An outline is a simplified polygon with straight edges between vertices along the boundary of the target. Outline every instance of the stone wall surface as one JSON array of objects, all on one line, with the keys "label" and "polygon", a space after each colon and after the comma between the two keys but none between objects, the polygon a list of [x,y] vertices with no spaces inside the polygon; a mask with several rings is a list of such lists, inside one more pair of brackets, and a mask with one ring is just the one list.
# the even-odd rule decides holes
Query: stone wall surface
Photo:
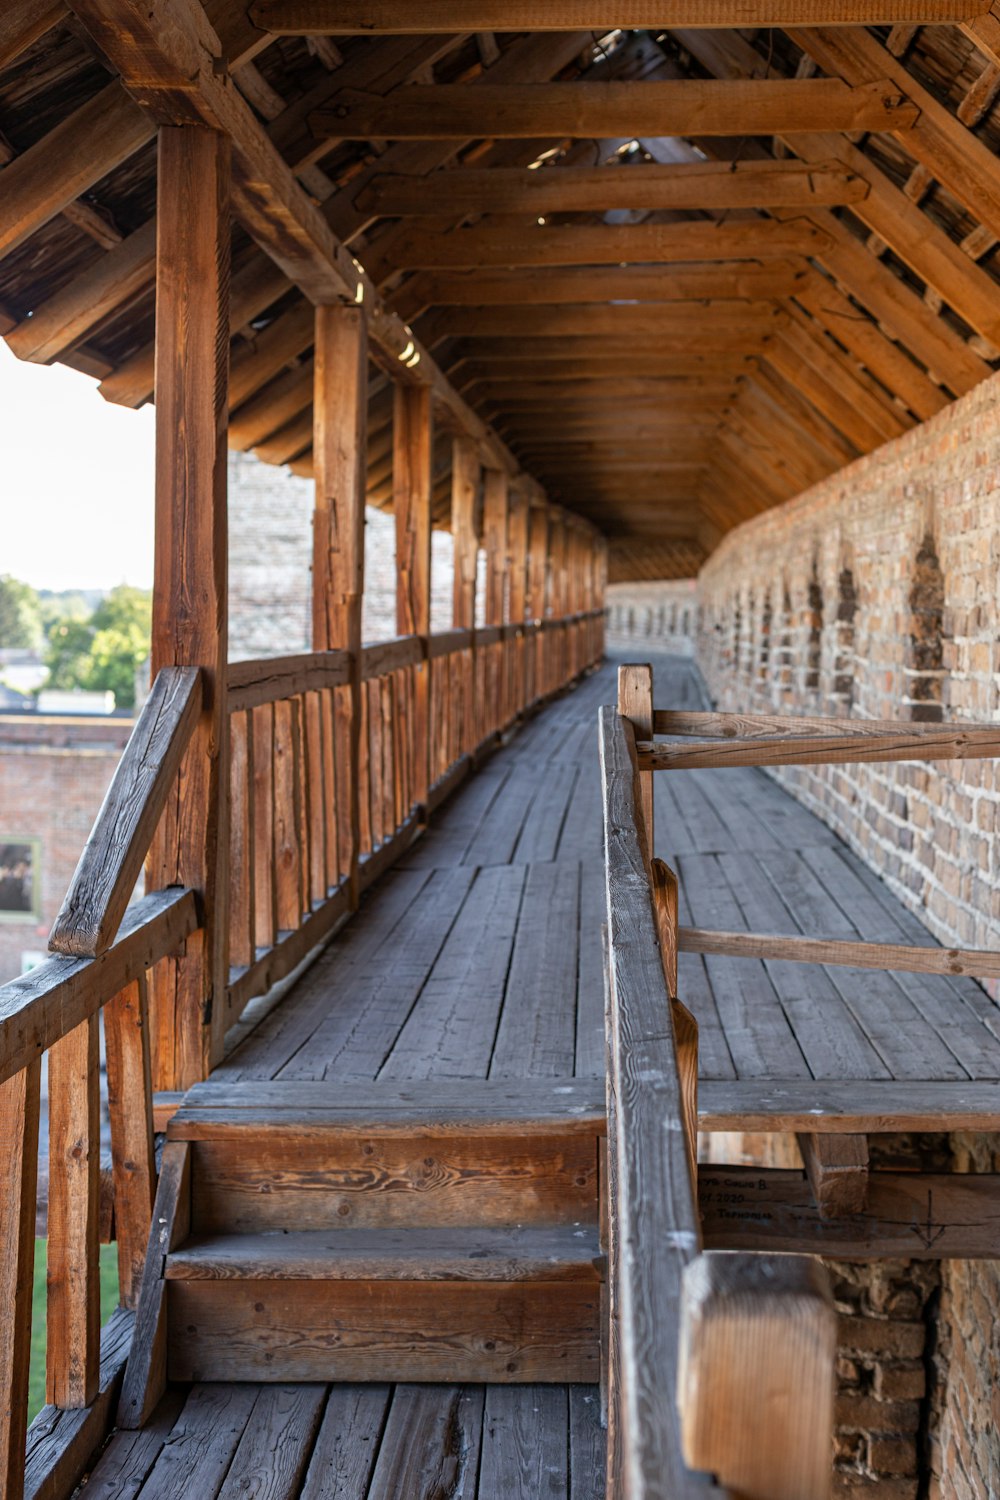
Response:
[{"label": "stone wall surface", "polygon": [[[935,721],[997,721],[1000,716],[1000,378],[995,376],[927,422],[781,507],[765,513],[728,536],[699,577],[696,655],[719,709]],[[878,1474],[877,1496],[989,1500],[1000,1494],[1000,1268],[997,1261],[949,1262],[930,1277],[925,1266],[834,1267],[838,1299],[854,1340],[842,1339],[838,1423],[838,1491],[864,1492]],[[1000,858],[996,838],[1000,797],[1000,761],[787,769],[777,774],[789,790],[840,833],[944,944],[1000,947]],[[950,1171],[998,1171],[1000,1138],[955,1136],[946,1144]]]},{"label": "stone wall surface", "polygon": [[695,579],[643,583],[621,583],[608,585],[606,591],[606,639],[610,649],[655,649],[691,656],[696,621],[697,583]]}]

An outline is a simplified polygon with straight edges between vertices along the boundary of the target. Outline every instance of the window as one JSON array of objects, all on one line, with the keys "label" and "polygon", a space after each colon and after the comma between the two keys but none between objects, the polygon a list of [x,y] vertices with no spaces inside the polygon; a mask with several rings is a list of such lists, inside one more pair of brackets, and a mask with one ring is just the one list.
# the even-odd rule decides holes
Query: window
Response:
[{"label": "window", "polygon": [[40,841],[35,839],[12,839],[0,843],[0,921],[37,921],[40,917]]}]

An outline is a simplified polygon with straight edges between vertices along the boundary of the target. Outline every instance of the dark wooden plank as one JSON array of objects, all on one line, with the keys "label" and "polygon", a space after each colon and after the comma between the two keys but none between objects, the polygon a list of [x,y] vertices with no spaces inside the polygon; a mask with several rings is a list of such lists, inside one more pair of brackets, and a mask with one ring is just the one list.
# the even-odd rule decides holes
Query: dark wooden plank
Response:
[{"label": "dark wooden plank", "polygon": [[605,996],[605,959],[602,930],[606,922],[603,864],[593,860],[580,865],[580,900],[574,1072],[577,1077],[604,1078],[606,1070],[606,1046],[604,1024]]},{"label": "dark wooden plank", "polygon": [[488,1071],[509,969],[525,881],[525,869],[513,866],[498,866],[480,870],[417,999],[378,1076],[387,1079],[486,1077]]},{"label": "dark wooden plank", "polygon": [[206,1500],[216,1499],[249,1422],[260,1388],[251,1384],[213,1384],[196,1386],[192,1389],[174,1428],[157,1457],[142,1489],[142,1500],[176,1500],[179,1495],[196,1495]]},{"label": "dark wooden plank", "polygon": [[200,671],[190,667],[165,667],[158,673],[117,767],[50,934],[49,949],[54,952],[91,958],[107,949],[116,936],[151,841],[202,708]]},{"label": "dark wooden plank", "polygon": [[[890,1071],[824,970],[816,965],[799,966],[767,965],[768,975],[813,1074],[816,1078],[889,1078]],[[794,929],[794,920],[772,883],[763,875],[757,857],[736,852],[719,860],[719,869],[733,899],[731,910],[739,910],[744,924],[753,928]]]},{"label": "dark wooden plank", "polygon": [[325,1402],[326,1386],[315,1385],[268,1385],[260,1390],[228,1472],[218,1494],[222,1500],[296,1500]]},{"label": "dark wooden plank", "polygon": [[384,1431],[378,1461],[367,1500],[398,1500],[401,1496],[461,1495],[474,1493],[480,1458],[484,1400],[484,1391],[474,1387],[449,1385],[436,1388],[402,1385],[395,1389]]},{"label": "dark wooden plank", "polygon": [[[554,860],[565,820],[573,801],[579,776],[579,768],[571,763],[555,763],[532,807],[531,815],[523,826],[511,859],[517,863],[534,863]],[[599,815],[599,808],[595,799],[591,812],[592,821],[597,822]]]},{"label": "dark wooden plank", "polygon": [[[809,1069],[774,988],[762,964],[712,956],[704,961],[732,1055],[739,1077],[808,1076]],[[736,929],[745,923],[725,883],[715,855],[685,855],[679,860],[679,874],[695,920],[701,925],[709,923]]]},{"label": "dark wooden plank", "polygon": [[490,1067],[491,1078],[571,1077],[574,1068],[579,934],[579,867],[574,864],[537,864],[529,867],[504,1001]]},{"label": "dark wooden plank", "polygon": [[568,1395],[565,1386],[522,1386],[512,1387],[490,1386],[486,1392],[478,1500],[557,1500],[568,1495]]},{"label": "dark wooden plank", "polygon": [[169,1281],[260,1280],[308,1281],[527,1281],[600,1280],[600,1255],[595,1228],[581,1234],[576,1225],[481,1228],[415,1228],[405,1223],[402,1227],[322,1231],[278,1230],[262,1233],[193,1237],[167,1258],[166,1277]]},{"label": "dark wooden plank", "polygon": [[186,1392],[172,1388],[165,1395],[146,1425],[138,1431],[118,1431],[112,1438],[88,1476],[86,1485],[88,1500],[130,1500],[139,1493],[149,1472],[175,1427],[186,1399]]},{"label": "dark wooden plank", "polygon": [[300,1500],[367,1500],[370,1480],[378,1455],[382,1432],[391,1396],[391,1388],[385,1384],[357,1385],[341,1383],[331,1387],[300,1495]]},{"label": "dark wooden plank", "polygon": [[569,1388],[569,1465],[570,1469],[569,1500],[605,1500],[608,1435],[601,1423],[599,1390],[593,1387],[572,1384]]},{"label": "dark wooden plank", "polygon": [[218,1381],[268,1379],[279,1369],[286,1380],[409,1380],[435,1382],[455,1379],[456,1369],[474,1381],[593,1381],[597,1376],[599,1339],[599,1284],[565,1281],[520,1283],[259,1281],[217,1282],[173,1281],[169,1283],[170,1329],[169,1369],[173,1379]]},{"label": "dark wooden plank", "polygon": [[702,1082],[699,1092],[699,1129],[708,1131],[878,1133],[960,1130],[989,1132],[1000,1129],[1000,1082],[920,1082],[881,1079],[822,1081],[785,1080]]}]

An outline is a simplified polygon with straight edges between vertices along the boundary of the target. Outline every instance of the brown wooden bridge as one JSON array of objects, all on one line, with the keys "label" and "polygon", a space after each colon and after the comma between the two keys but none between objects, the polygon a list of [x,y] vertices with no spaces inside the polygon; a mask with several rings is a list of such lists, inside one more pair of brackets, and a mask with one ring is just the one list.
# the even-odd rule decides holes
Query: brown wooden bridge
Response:
[{"label": "brown wooden bridge", "polygon": [[[996,757],[996,727],[715,715],[683,662],[613,672],[602,663],[605,580],[692,576],[726,532],[929,418],[992,373],[998,349],[1000,23],[988,0],[562,0],[541,6],[476,0],[11,0],[0,16],[0,331],[20,358],[82,370],[119,404],[156,403],[156,544],[151,691],[50,938],[51,960],[0,991],[0,1481],[3,1500],[107,1496],[287,1497],[679,1500],[697,1494],[820,1500],[829,1492],[834,1313],[819,1256],[988,1256],[995,1245],[996,1178],[893,1173],[868,1161],[871,1136],[1000,1125],[998,1010],[974,978],[1000,974],[996,954],[941,950],[854,856],[759,769],[795,763]],[[228,661],[226,444],[314,479],[311,649],[273,659]],[[41,1067],[50,1098],[45,1409],[27,1429]],[[363,642],[365,502],[395,513],[398,637]],[[454,539],[453,629],[431,631],[431,530]],[[98,1238],[112,1202],[121,1306],[100,1328]],[[743,1132],[775,1137],[775,1165],[750,1170],[731,1160]],[[112,1164],[99,1162],[99,1028],[104,1025]]]}]

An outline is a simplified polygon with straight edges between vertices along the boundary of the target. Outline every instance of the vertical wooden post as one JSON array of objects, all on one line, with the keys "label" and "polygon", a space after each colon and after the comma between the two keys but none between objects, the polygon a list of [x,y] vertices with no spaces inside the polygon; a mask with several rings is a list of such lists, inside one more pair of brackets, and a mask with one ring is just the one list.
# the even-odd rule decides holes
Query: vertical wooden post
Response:
[{"label": "vertical wooden post", "polygon": [[167,126],[159,132],[158,175],[155,389],[156,393],[156,505],[152,648],[152,674],[168,664],[201,666],[205,685],[203,714],[188,751],[175,797],[164,816],[147,865],[147,885],[152,891],[175,883],[195,887],[203,893],[205,928],[187,940],[186,956],[155,968],[154,1078],[159,1089],[184,1088],[203,1078],[222,1054],[228,960],[227,496],[226,490],[229,342],[230,150],[227,138],[203,128]]},{"label": "vertical wooden post", "polygon": [[834,1410],[834,1369],[837,1321],[826,1268],[813,1257],[718,1251],[704,1253],[684,1268],[678,1390],[683,1457],[690,1468],[712,1472],[720,1485],[743,1496],[766,1496],[768,1500],[829,1500],[832,1476],[831,1452]]},{"label": "vertical wooden post", "polygon": [[671,1006],[671,1016],[684,1115],[685,1131],[692,1190],[697,1190],[698,1106],[698,1022],[678,997],[678,960],[679,890],[676,873],[663,861],[654,857],[651,862],[652,893],[665,979]]},{"label": "vertical wooden post", "polygon": [[136,1307],[146,1250],[155,1191],[155,1172],[146,979],[144,975],[113,998],[104,1009],[107,1067],[108,1104],[110,1123],[120,1295],[123,1307]]},{"label": "vertical wooden post", "polygon": [[542,504],[532,507],[529,520],[528,598],[527,615],[538,625],[538,632],[533,643],[530,694],[532,701],[543,696],[547,690],[545,674],[546,651],[545,632],[543,624],[548,607],[547,584],[549,517],[547,505]]},{"label": "vertical wooden post", "polygon": [[518,485],[511,488],[508,518],[508,554],[509,560],[508,617],[511,624],[521,627],[521,632],[511,646],[511,680],[512,712],[520,713],[526,705],[526,644],[523,633],[526,615],[529,521],[529,505],[527,497]]},{"label": "vertical wooden post", "polygon": [[360,849],[359,769],[361,708],[360,662],[364,573],[364,538],[367,450],[367,326],[363,309],[353,306],[319,306],[315,315],[314,401],[313,407],[315,500],[313,542],[313,650],[345,649],[351,656],[350,686],[337,692],[334,730],[338,858],[339,869],[346,873],[351,904],[355,908],[359,901],[358,864]]},{"label": "vertical wooden post", "polygon": [[40,1062],[36,1060],[0,1086],[0,1305],[3,1309],[3,1328],[0,1334],[0,1494],[7,1500],[22,1500],[31,1333],[40,1092]]},{"label": "vertical wooden post", "polygon": [[[474,631],[479,536],[480,463],[477,447],[470,438],[458,436],[453,439],[452,456],[451,517],[453,544],[453,626],[458,629]],[[461,654],[461,726],[457,741],[458,753],[468,753],[476,746],[475,663],[475,646]]]},{"label": "vertical wooden post", "polygon": [[505,619],[505,586],[507,571],[508,489],[507,475],[502,470],[486,469],[485,474],[483,512],[483,540],[486,553],[485,618],[486,625],[501,625]]},{"label": "vertical wooden post", "polygon": [[[650,741],[653,734],[653,698],[652,667],[647,664],[621,665],[618,676],[618,712],[632,722],[637,741]],[[653,771],[639,772],[640,790],[645,839],[645,855],[648,865],[654,851]]]},{"label": "vertical wooden post", "polygon": [[98,1391],[100,1329],[99,1244],[99,1051],[98,1018],[96,1013],[64,1035],[49,1051],[49,1198],[47,1252],[46,1393],[47,1403],[64,1408],[86,1408]]},{"label": "vertical wooden post", "polygon": [[[396,385],[394,419],[393,486],[396,533],[397,631],[400,635],[416,634],[426,638],[430,630],[431,506],[432,468],[432,397],[428,386]],[[430,742],[430,662],[425,659],[415,670],[413,741],[414,751],[414,801],[425,807],[429,786]]]}]

